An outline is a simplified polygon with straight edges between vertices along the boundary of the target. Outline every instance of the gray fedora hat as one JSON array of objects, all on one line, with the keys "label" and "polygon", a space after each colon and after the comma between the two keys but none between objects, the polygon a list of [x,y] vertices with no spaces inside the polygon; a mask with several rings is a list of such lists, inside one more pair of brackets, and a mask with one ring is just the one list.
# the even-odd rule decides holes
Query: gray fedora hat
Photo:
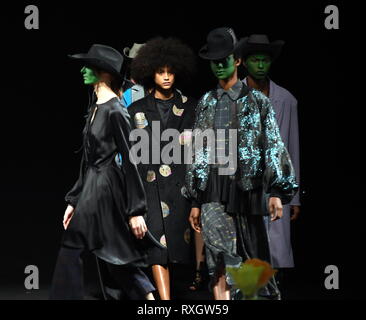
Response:
[{"label": "gray fedora hat", "polygon": [[123,53],[125,57],[132,59],[134,59],[136,56],[138,52],[145,44],[146,43],[140,44],[135,42],[131,48],[126,47],[123,49]]}]

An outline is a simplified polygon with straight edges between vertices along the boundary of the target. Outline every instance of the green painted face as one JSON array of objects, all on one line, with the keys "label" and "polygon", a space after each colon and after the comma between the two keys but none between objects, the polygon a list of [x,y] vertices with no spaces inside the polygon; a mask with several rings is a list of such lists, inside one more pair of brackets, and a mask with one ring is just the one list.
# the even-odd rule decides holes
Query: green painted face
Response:
[{"label": "green painted face", "polygon": [[248,72],[253,78],[258,80],[262,80],[266,78],[269,72],[272,60],[270,56],[267,54],[254,54],[249,56],[248,56],[245,62],[247,67]]},{"label": "green painted face", "polygon": [[227,79],[231,77],[235,71],[235,62],[234,57],[233,55],[229,55],[229,56],[223,59],[219,60],[214,60],[210,61],[211,70],[218,79],[221,80]]},{"label": "green painted face", "polygon": [[82,75],[83,73],[84,84],[89,85],[95,84],[96,83],[100,80],[99,78],[92,69],[89,68],[84,66],[81,70]]}]

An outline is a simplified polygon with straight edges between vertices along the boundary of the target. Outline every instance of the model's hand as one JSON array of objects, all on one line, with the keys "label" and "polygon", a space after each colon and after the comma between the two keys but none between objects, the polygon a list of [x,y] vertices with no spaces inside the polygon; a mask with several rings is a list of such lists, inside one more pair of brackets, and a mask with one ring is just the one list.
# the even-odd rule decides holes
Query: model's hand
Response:
[{"label": "model's hand", "polygon": [[190,213],[189,220],[190,223],[192,227],[196,232],[200,233],[201,231],[201,227],[200,220],[201,210],[198,208],[192,208]]},{"label": "model's hand", "polygon": [[299,216],[300,212],[300,206],[294,205],[292,206],[291,207],[291,215],[290,220],[293,221],[297,220]]},{"label": "model's hand", "polygon": [[147,231],[147,227],[144,219],[143,216],[134,216],[129,218],[129,224],[133,233],[136,237],[138,239],[142,239]]},{"label": "model's hand", "polygon": [[63,220],[63,225],[65,230],[66,230],[73,216],[74,212],[74,207],[73,207],[70,205],[68,205],[65,211],[64,217]]},{"label": "model's hand", "polygon": [[277,197],[270,197],[269,200],[269,210],[271,217],[271,221],[274,221],[281,218],[283,215],[283,209],[281,199]]}]

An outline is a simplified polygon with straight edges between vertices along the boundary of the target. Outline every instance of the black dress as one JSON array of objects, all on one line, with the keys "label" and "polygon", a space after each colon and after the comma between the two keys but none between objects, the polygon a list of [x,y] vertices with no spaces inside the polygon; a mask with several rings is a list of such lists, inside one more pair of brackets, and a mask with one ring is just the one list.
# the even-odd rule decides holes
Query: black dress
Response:
[{"label": "black dress", "polygon": [[[64,235],[62,243],[65,247],[78,248],[84,248],[92,252],[99,258],[111,264],[120,265],[144,266],[146,257],[141,240],[137,240],[130,230],[128,223],[128,217],[142,215],[146,212],[146,197],[136,165],[129,160],[129,154],[130,144],[129,140],[130,126],[128,111],[120,104],[118,98],[112,98],[107,103],[91,106],[84,132],[84,149],[79,178],[65,199],[75,208],[74,215]],[[115,159],[118,152],[122,157],[122,164],[118,165]],[[90,122],[95,111],[94,121]]]},{"label": "black dress", "polygon": [[[175,90],[173,99],[166,101],[156,100],[153,93],[133,103],[128,109],[132,127],[144,129],[149,138],[149,163],[137,165],[142,178],[147,196],[148,211],[147,216],[147,226],[151,233],[166,249],[161,248],[151,243],[148,244],[148,263],[152,265],[156,264],[163,265],[170,263],[191,264],[193,256],[193,243],[191,235],[192,230],[188,220],[191,207],[191,202],[187,200],[185,196],[186,190],[184,186],[186,167],[184,163],[184,147],[190,141],[189,134],[184,134],[185,129],[193,129],[196,100],[185,96]],[[176,129],[179,141],[178,145],[181,149],[181,163],[163,163],[161,154],[166,155],[167,151],[164,147],[171,141],[162,141],[161,136],[163,129]],[[156,123],[160,123],[160,129],[152,130]],[[153,152],[159,158],[154,162]]]}]

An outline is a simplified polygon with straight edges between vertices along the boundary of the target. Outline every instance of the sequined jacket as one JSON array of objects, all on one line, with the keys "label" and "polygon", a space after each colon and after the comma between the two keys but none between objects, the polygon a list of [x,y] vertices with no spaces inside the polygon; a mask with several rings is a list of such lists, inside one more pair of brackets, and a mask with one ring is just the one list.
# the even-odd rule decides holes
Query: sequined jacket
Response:
[{"label": "sequined jacket", "polygon": [[[264,187],[265,192],[281,197],[283,203],[288,203],[294,196],[298,188],[295,177],[295,173],[288,153],[281,138],[273,109],[268,98],[259,91],[244,86],[237,100],[237,121],[238,125],[237,140],[238,169],[237,170],[239,186],[245,191],[251,190],[260,186]],[[198,190],[204,191],[207,185],[210,168],[208,148],[206,144],[195,145],[195,135],[192,137],[193,163],[187,166],[186,185],[189,197],[196,199]],[[213,128],[214,124],[217,96],[216,89],[206,93],[197,104],[194,129],[204,130]]]}]

